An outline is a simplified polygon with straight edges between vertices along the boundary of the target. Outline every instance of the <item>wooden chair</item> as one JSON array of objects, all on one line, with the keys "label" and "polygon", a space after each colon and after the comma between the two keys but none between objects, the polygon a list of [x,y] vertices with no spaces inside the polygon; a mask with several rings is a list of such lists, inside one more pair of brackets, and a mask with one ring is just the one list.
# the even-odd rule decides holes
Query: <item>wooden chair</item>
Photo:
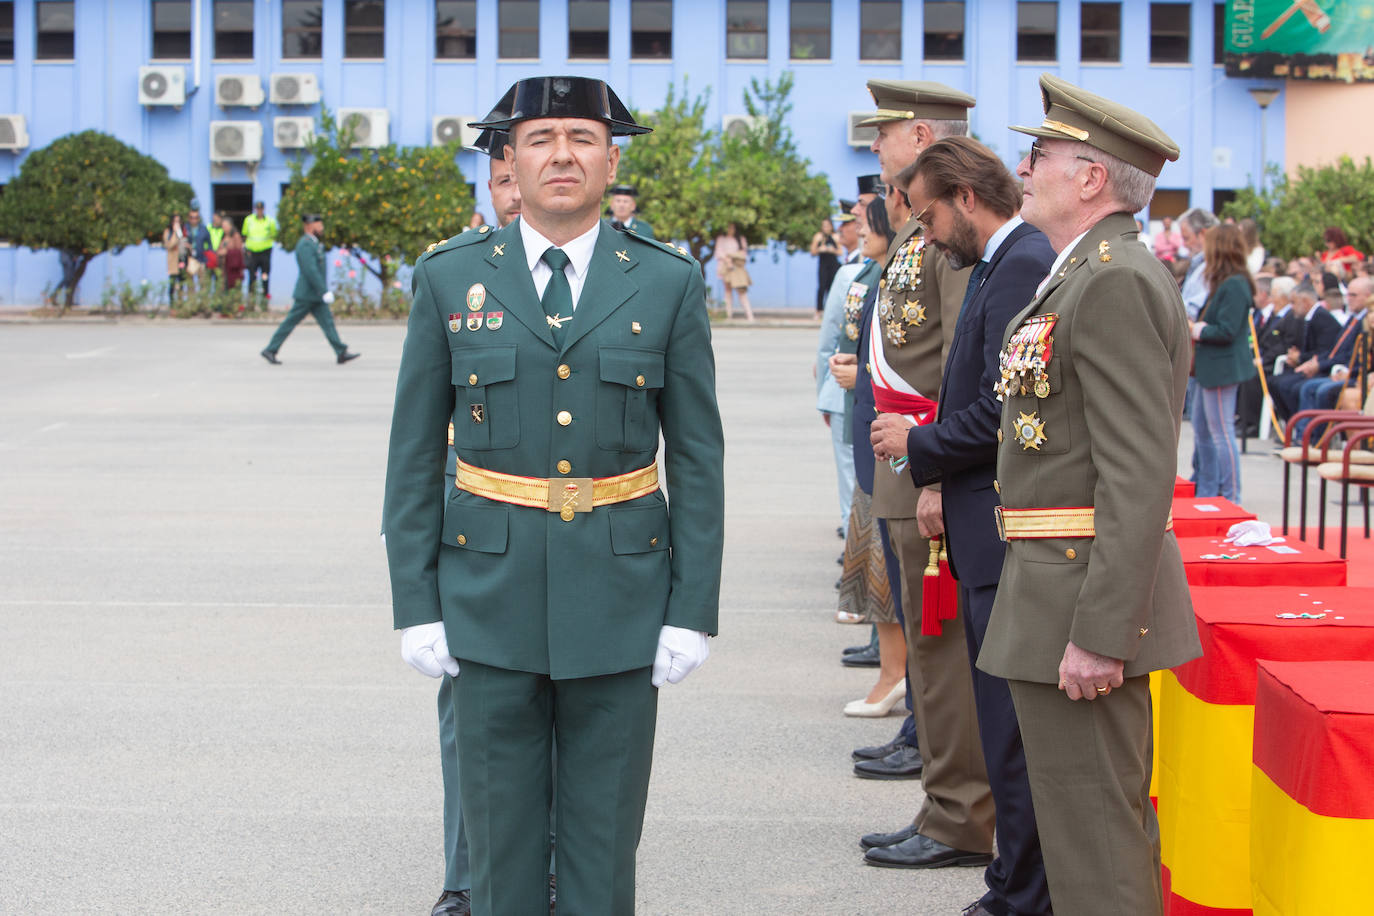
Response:
[{"label": "wooden chair", "polygon": [[[1362,411],[1336,410],[1300,410],[1291,415],[1286,424],[1283,442],[1290,443],[1279,451],[1278,455],[1284,463],[1282,528],[1285,535],[1290,532],[1290,470],[1295,463],[1301,466],[1300,520],[1299,538],[1306,541],[1306,527],[1308,468],[1328,461],[1327,455],[1334,426],[1343,423],[1374,423],[1374,397],[1371,397]],[[1374,450],[1359,450],[1352,453],[1352,463],[1363,465],[1374,464]],[[1302,419],[1309,420],[1297,445],[1293,445],[1295,425]],[[1323,429],[1323,434],[1313,443],[1313,433]]]},{"label": "wooden chair", "polygon": [[1321,479],[1319,521],[1322,527],[1319,537],[1319,547],[1324,537],[1324,526],[1326,502],[1326,485],[1328,480],[1338,480],[1342,483],[1341,500],[1341,523],[1340,556],[1346,558],[1348,521],[1349,489],[1352,484],[1360,487],[1364,512],[1364,535],[1367,540],[1371,536],[1369,487],[1374,486],[1374,463],[1356,463],[1352,456],[1357,452],[1356,445],[1365,440],[1374,440],[1374,424],[1367,422],[1337,424],[1332,433],[1343,432],[1346,436],[1346,443],[1342,451],[1341,460],[1324,462],[1317,466],[1317,473]]}]

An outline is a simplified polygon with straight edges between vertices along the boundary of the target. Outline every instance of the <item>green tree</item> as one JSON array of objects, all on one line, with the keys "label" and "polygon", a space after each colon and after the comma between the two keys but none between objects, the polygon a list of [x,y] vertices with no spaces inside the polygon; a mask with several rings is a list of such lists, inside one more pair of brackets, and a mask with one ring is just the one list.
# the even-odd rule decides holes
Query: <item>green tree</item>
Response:
[{"label": "green tree", "polygon": [[389,297],[394,277],[402,264],[412,263],[429,244],[461,232],[473,213],[473,197],[456,162],[454,146],[400,147],[392,143],[376,149],[353,149],[353,126],[338,123],[326,109],[321,113],[321,124],[311,143],[289,163],[290,183],[279,204],[277,217],[280,227],[279,242],[290,250],[301,235],[301,214],[318,211],[324,218],[326,245],[346,247],[381,284],[384,302]]},{"label": "green tree", "polygon": [[1330,226],[1341,227],[1354,247],[1363,252],[1374,250],[1374,164],[1368,156],[1360,165],[1343,155],[1335,164],[1316,168],[1299,165],[1296,177],[1291,179],[1276,167],[1271,167],[1267,189],[1261,193],[1252,186],[1242,189],[1222,209],[1222,216],[1255,219],[1259,227],[1261,241],[1272,254],[1285,258],[1309,256],[1324,249],[1323,233]]},{"label": "green tree", "polygon": [[686,85],[680,95],[673,86],[662,109],[637,113],[637,119],[654,128],[654,133],[634,138],[625,149],[620,164],[620,179],[638,185],[644,218],[654,226],[657,236],[685,241],[691,251],[703,264],[713,256],[715,239],[732,221],[751,244],[780,243],[790,252],[807,246],[821,220],[830,213],[831,190],[824,176],[810,173],[810,161],[800,155],[787,122],[794,77],[785,71],[776,82],[753,80],[742,101],[755,124],[741,136],[727,136],[704,125],[709,94],[690,98]]},{"label": "green tree", "polygon": [[108,251],[117,252],[147,240],[159,240],[172,212],[185,212],[194,196],[190,184],[172,179],[163,164],[109,135],[90,130],[59,137],[46,147],[30,153],[0,199],[0,233],[15,244],[37,250],[52,249],[67,253],[74,261],[74,277],[62,305],[63,313],[71,307],[76,289],[91,260]]}]

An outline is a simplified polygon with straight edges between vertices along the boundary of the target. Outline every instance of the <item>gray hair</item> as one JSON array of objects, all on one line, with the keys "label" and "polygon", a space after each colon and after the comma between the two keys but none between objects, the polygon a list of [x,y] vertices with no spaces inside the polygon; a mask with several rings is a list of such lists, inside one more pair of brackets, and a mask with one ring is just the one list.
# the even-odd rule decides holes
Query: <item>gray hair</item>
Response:
[{"label": "gray hair", "polygon": [[1273,279],[1270,289],[1271,297],[1281,297],[1286,300],[1291,299],[1297,286],[1297,280],[1288,276],[1281,276]]},{"label": "gray hair", "polygon": [[1074,154],[1084,156],[1091,161],[1103,165],[1107,174],[1107,186],[1114,200],[1126,211],[1136,213],[1144,209],[1153,197],[1156,179],[1147,172],[1115,156],[1083,142],[1074,144],[1079,148]]},{"label": "gray hair", "polygon": [[1187,210],[1179,218],[1179,222],[1187,225],[1194,234],[1200,235],[1209,229],[1217,225],[1219,221],[1213,213],[1204,209],[1195,207]]},{"label": "gray hair", "polygon": [[969,125],[967,120],[942,119],[921,119],[919,123],[925,123],[930,130],[935,140],[938,140],[954,136],[967,136],[969,131]]}]

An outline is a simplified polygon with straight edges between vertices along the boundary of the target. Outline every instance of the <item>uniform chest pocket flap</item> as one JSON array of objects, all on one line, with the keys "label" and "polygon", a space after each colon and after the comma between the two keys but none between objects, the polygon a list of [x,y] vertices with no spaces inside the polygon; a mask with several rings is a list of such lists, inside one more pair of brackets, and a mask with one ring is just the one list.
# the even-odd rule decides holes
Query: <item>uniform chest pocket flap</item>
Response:
[{"label": "uniform chest pocket flap", "polygon": [[454,445],[459,448],[483,450],[515,447],[519,440],[518,394],[516,383],[516,345],[502,345],[486,347],[462,347],[452,352],[452,383],[455,388]]},{"label": "uniform chest pocket flap", "polygon": [[664,383],[664,357],[662,352],[647,349],[616,347],[602,347],[599,351],[599,382],[597,396],[596,429],[597,444],[602,448],[625,451],[653,451],[658,446],[658,426],[655,412],[651,410]]},{"label": "uniform chest pocket flap", "polygon": [[443,542],[446,546],[486,553],[501,554],[506,552],[508,542],[509,508],[503,505],[488,506],[474,505],[453,501],[446,506],[443,529]]}]

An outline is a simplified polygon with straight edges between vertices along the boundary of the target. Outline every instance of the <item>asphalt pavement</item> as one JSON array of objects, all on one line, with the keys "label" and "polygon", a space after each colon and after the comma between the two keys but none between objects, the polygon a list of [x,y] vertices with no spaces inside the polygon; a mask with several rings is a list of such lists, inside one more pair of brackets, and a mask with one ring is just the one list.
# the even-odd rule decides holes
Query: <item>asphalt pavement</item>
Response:
[{"label": "asphalt pavement", "polygon": [[[387,573],[378,533],[391,401],[404,328],[399,324],[341,325],[342,336],[363,358],[341,368],[312,323],[300,325],[272,368],[257,355],[271,328],[222,322],[67,322],[0,323],[0,870],[0,913],[428,913],[443,880],[440,776],[434,682],[403,665],[391,623]],[[704,668],[662,692],[653,781],[639,859],[638,912],[653,914],[953,914],[982,894],[981,869],[887,870],[863,866],[858,836],[907,825],[923,797],[918,783],[864,781],[851,776],[850,749],[889,740],[901,720],[846,720],[840,707],[868,692],[875,673],[838,666],[840,648],[866,639],[867,629],[834,623],[838,510],[828,434],[813,408],[814,327],[726,327],[715,330],[719,395],[726,433],[727,518],[720,635]],[[1279,464],[1261,447],[1244,460],[1247,507],[1277,521]]]}]

